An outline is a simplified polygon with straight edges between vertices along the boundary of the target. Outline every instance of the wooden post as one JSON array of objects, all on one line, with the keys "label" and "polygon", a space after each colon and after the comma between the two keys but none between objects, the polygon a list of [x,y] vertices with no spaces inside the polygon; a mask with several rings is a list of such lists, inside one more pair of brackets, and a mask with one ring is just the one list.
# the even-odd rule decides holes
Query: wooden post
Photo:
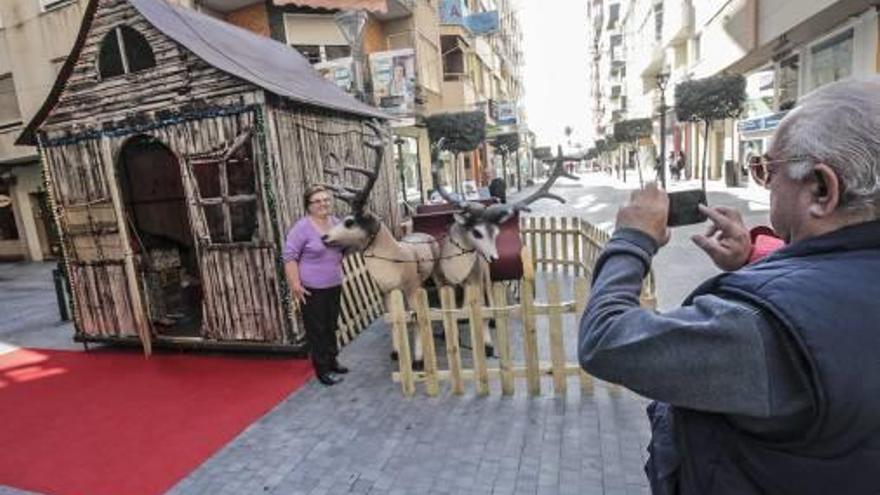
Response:
[{"label": "wooden post", "polygon": [[538,253],[536,241],[537,240],[536,231],[537,226],[536,224],[535,217],[528,217],[529,240],[528,247],[532,255],[530,263],[532,271],[536,270],[537,262],[537,253]]},{"label": "wooden post", "polygon": [[566,386],[567,378],[565,368],[565,352],[563,342],[562,314],[560,305],[561,301],[559,283],[559,279],[555,277],[548,281],[547,288],[549,309],[548,310],[549,335],[554,387],[555,394],[559,396],[564,396],[566,392]]},{"label": "wooden post", "polygon": [[475,377],[475,384],[478,394],[485,395],[489,394],[488,381],[488,377],[485,352],[485,340],[483,334],[482,303],[482,299],[481,286],[474,284],[470,284],[466,286],[466,300],[468,304],[469,312],[469,321],[472,349],[472,354]]},{"label": "wooden post", "polygon": [[415,387],[407,328],[407,320],[402,293],[398,290],[394,290],[390,295],[390,307],[389,309],[394,339],[397,343],[398,359],[403,396],[412,397],[415,391]]},{"label": "wooden post", "polygon": [[463,394],[463,384],[461,371],[462,365],[459,344],[459,331],[457,321],[452,311],[456,309],[454,291],[452,287],[445,286],[440,289],[441,305],[443,312],[443,321],[447,355],[448,366],[451,377],[451,385],[452,393],[458,395]]},{"label": "wooden post", "polygon": [[115,170],[113,157],[110,145],[109,137],[103,136],[101,140],[102,159],[105,177],[116,217],[118,233],[123,251],[124,266],[127,280],[127,285],[137,332],[142,345],[145,356],[150,356],[152,351],[151,332],[150,324],[146,317],[147,313],[146,309],[141,298],[141,294],[130,241],[131,237],[124,219],[125,213],[121,200]]},{"label": "wooden post", "polygon": [[[582,277],[578,277],[575,281],[575,295],[576,317],[575,321],[579,321],[584,312],[589,296],[590,281],[586,278]],[[582,395],[591,394],[593,393],[592,377],[586,373],[582,368],[579,374]]]},{"label": "wooden post", "polygon": [[548,266],[548,252],[546,240],[546,217],[540,217],[539,222],[540,253],[536,252],[538,251],[537,246],[535,254],[536,258],[542,260],[542,267],[546,270]]},{"label": "wooden post", "polygon": [[568,245],[568,238],[571,234],[568,228],[568,217],[561,217],[561,253],[564,261],[562,265],[563,274],[568,274],[570,265],[569,263],[572,259],[571,254],[570,256]]},{"label": "wooden post", "polygon": [[437,360],[436,356],[431,322],[428,310],[429,306],[427,293],[424,288],[419,288],[416,294],[415,309],[419,334],[421,340],[424,359],[424,370],[426,374],[426,391],[429,396],[437,396],[439,392],[437,365]]},{"label": "wooden post", "polygon": [[581,236],[580,231],[581,219],[578,217],[573,217],[572,227],[573,235],[573,254],[572,259],[575,263],[574,276],[579,277],[583,275],[583,269],[582,265],[583,261],[581,251]]},{"label": "wooden post", "polygon": [[[526,375],[528,391],[532,395],[540,395],[541,392],[536,331],[534,300],[534,271],[528,272],[524,273],[522,281],[521,300],[521,316],[523,323],[523,340],[526,368]],[[528,252],[524,249],[524,255],[528,257]]]},{"label": "wooden post", "polygon": [[552,270],[554,274],[557,274],[559,270],[558,259],[559,254],[557,250],[557,237],[558,235],[556,218],[555,216],[550,218],[550,258],[552,262]]},{"label": "wooden post", "polygon": [[[514,391],[514,385],[512,367],[510,341],[507,310],[502,311],[496,311],[495,315],[497,342],[500,358],[501,381],[502,391],[502,395],[513,395]],[[501,283],[496,281],[493,288],[494,290],[494,302],[497,307],[506,307],[508,303],[506,287]]]}]

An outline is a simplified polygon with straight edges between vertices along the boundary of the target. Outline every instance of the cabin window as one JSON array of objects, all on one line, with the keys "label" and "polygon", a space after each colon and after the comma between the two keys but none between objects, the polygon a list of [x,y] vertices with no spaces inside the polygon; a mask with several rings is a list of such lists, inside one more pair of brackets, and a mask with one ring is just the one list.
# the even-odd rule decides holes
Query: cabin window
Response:
[{"label": "cabin window", "polygon": [[225,158],[198,157],[191,160],[192,170],[195,177],[199,198],[212,243],[253,242],[258,234],[258,216],[256,175],[254,165],[251,139],[249,138]]},{"label": "cabin window", "polygon": [[154,54],[149,44],[144,36],[134,29],[128,26],[118,26],[106,35],[101,43],[98,62],[99,70],[102,79],[110,78],[125,74],[134,73],[156,66]]}]

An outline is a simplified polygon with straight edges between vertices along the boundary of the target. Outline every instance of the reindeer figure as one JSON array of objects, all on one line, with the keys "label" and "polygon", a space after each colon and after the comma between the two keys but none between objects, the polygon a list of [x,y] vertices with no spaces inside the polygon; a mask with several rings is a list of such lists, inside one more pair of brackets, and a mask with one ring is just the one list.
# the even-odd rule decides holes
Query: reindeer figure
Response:
[{"label": "reindeer figure", "polygon": [[[455,285],[479,284],[486,302],[490,307],[494,306],[490,275],[490,263],[498,259],[498,253],[496,243],[500,227],[518,211],[530,211],[529,204],[543,198],[553,199],[562,203],[566,200],[548,191],[559,177],[578,179],[565,171],[561,159],[557,164],[548,180],[536,191],[526,198],[511,205],[501,204],[486,206],[479,203],[454,198],[440,186],[439,174],[440,170],[439,153],[442,149],[443,139],[432,149],[432,176],[437,192],[448,202],[461,210],[454,213],[454,221],[443,240],[440,251],[439,270],[441,276],[448,284]],[[491,356],[495,353],[488,326],[483,326],[486,356]]]},{"label": "reindeer figure", "polygon": [[[385,152],[386,137],[376,124],[367,124],[375,135],[377,141],[365,142],[366,146],[374,151],[375,157],[372,171],[347,165],[340,170],[324,170],[328,174],[337,178],[337,183],[328,185],[337,197],[350,205],[352,213],[332,228],[321,238],[326,244],[339,246],[362,253],[368,270],[386,298],[386,307],[390,307],[388,298],[393,290],[398,289],[402,291],[409,306],[413,307],[417,291],[426,279],[434,275],[436,261],[439,255],[439,245],[431,235],[420,233],[409,234],[399,241],[395,239],[388,227],[383,224],[377,216],[367,210],[367,200],[378,176]],[[366,184],[360,189],[339,184],[345,172],[359,173],[367,178]],[[423,352],[420,338],[410,338],[414,342],[413,365],[417,368],[423,367]],[[396,356],[398,349],[396,340],[392,357]],[[338,164],[338,159],[331,153],[331,159]]]}]

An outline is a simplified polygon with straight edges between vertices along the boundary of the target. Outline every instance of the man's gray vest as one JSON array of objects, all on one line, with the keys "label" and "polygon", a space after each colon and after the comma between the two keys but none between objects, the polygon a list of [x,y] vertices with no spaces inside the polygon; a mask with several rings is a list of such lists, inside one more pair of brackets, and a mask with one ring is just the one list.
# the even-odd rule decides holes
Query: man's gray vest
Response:
[{"label": "man's gray vest", "polygon": [[[772,314],[802,354],[804,374],[812,389],[814,413],[811,424],[793,440],[777,441],[757,437],[734,427],[724,415],[672,407],[671,417],[655,417],[655,456],[669,455],[661,440],[672,437],[680,457],[677,492],[688,495],[726,494],[745,495],[756,493],[779,495],[880,494],[880,220],[844,228],[829,234],[795,243],[742,270],[721,275],[701,285],[684,304],[705,293],[743,300]],[[669,466],[675,459],[658,459],[661,466]],[[668,411],[663,404],[653,406]]]}]

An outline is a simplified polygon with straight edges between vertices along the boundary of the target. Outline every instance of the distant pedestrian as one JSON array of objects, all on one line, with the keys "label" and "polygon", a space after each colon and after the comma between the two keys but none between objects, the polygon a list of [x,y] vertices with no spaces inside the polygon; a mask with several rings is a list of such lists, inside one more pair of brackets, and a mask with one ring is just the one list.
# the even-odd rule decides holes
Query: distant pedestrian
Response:
[{"label": "distant pedestrian", "polygon": [[489,188],[489,195],[494,198],[498,199],[502,203],[507,203],[506,194],[506,181],[498,176],[490,181]]}]

